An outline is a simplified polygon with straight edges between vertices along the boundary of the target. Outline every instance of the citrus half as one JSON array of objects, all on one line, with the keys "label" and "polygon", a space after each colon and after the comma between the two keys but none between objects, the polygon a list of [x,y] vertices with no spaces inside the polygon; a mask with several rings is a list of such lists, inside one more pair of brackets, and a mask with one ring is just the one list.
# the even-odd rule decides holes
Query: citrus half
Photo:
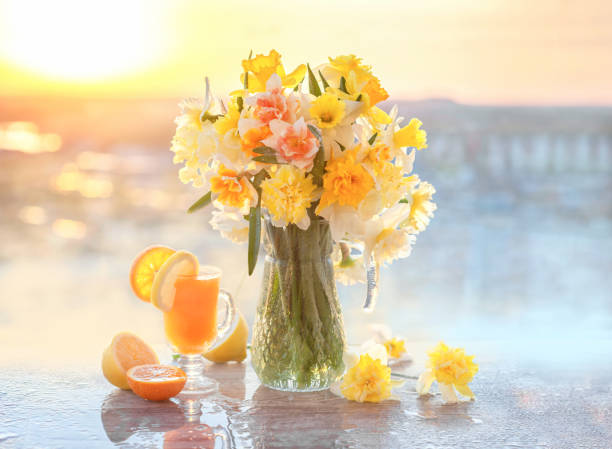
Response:
[{"label": "citrus half", "polygon": [[102,368],[105,378],[112,384],[122,389],[130,389],[126,376],[126,372],[132,367],[145,364],[154,364],[159,363],[159,359],[153,349],[139,337],[134,334],[127,332],[121,332],[114,337],[111,343],[106,349],[103,354],[102,363]]},{"label": "citrus half", "polygon": [[148,364],[133,367],[127,373],[127,378],[129,385],[134,393],[143,398],[153,401],[163,401],[175,396],[180,393],[186,383],[187,377],[183,370],[175,366],[154,364]]},{"label": "citrus half", "polygon": [[240,311],[237,311],[237,318],[233,326],[228,335],[228,337],[220,341],[207,352],[203,354],[206,359],[216,363],[224,363],[232,361],[242,362],[246,357],[247,353],[248,326],[244,317]]}]

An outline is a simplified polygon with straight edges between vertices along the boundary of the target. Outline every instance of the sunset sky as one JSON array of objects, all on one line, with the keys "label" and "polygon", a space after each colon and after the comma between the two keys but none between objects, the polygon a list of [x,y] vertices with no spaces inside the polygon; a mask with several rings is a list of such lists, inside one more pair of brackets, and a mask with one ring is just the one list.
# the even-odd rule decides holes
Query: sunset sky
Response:
[{"label": "sunset sky", "polygon": [[559,1],[484,0],[480,1],[435,0],[421,1],[281,1],[138,1],[0,0],[0,96],[59,95],[129,97],[178,97],[202,94],[204,75],[210,76],[215,92],[227,92],[239,86],[240,62],[251,50],[263,54],[275,47],[283,56],[285,68],[292,69],[301,62],[320,63],[327,57],[354,52],[372,66],[394,99],[449,98],[459,102],[482,104],[588,104],[612,105],[612,4],[609,0]]}]

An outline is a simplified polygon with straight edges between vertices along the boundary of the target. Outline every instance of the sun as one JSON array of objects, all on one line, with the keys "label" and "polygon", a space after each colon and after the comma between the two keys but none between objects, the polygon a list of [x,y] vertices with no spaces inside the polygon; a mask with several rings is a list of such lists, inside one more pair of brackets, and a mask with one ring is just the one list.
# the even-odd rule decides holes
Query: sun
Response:
[{"label": "sun", "polygon": [[160,8],[153,2],[107,0],[103,1],[62,0],[44,1],[15,0],[7,2],[0,0],[0,57],[11,64],[50,78],[72,81],[94,81],[123,76],[149,67],[159,56],[159,43],[160,29],[156,29],[162,20]]}]

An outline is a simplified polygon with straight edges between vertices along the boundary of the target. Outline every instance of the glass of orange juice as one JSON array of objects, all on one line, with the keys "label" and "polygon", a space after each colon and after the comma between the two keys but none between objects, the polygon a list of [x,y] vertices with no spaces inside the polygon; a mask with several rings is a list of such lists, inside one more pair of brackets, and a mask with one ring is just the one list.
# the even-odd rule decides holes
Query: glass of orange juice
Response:
[{"label": "glass of orange juice", "polygon": [[[193,392],[201,394],[215,389],[216,383],[203,375],[204,363],[203,353],[219,340],[226,337],[236,316],[236,308],[230,293],[220,288],[221,270],[213,266],[200,266],[199,274],[186,276],[178,276],[175,282],[174,300],[171,309],[164,313],[164,325],[166,337],[175,353],[180,354],[179,363],[182,369],[186,372],[188,379],[183,391],[187,393]],[[221,315],[219,320],[219,302],[224,304]]]}]

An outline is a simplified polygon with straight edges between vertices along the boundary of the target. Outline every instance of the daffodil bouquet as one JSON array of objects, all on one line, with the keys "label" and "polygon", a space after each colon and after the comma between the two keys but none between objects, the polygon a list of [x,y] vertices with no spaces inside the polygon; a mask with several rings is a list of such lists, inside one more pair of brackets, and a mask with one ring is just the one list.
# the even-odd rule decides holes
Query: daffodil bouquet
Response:
[{"label": "daffodil bouquet", "polygon": [[[224,99],[214,100],[207,80],[204,100],[184,100],[172,144],[174,162],[184,164],[179,173],[180,180],[206,192],[188,211],[192,212],[212,203],[214,207],[210,224],[224,236],[236,242],[248,242],[248,272],[252,273],[256,265],[262,233],[266,241],[267,251],[274,259],[286,263],[265,270],[264,293],[267,302],[259,315],[276,331],[266,333],[266,344],[287,338],[285,350],[310,354],[307,360],[281,360],[279,347],[260,357],[274,371],[299,368],[293,383],[299,387],[312,383],[311,375],[324,371],[321,360],[326,359],[335,369],[340,367],[344,335],[342,330],[303,338],[305,327],[310,331],[334,327],[333,320],[341,321],[333,277],[348,284],[366,280],[367,267],[369,293],[366,307],[372,307],[378,266],[409,255],[417,234],[425,229],[436,206],[431,200],[435,188],[412,173],[415,151],[427,148],[426,135],[418,119],[411,119],[404,128],[396,106],[387,113],[377,106],[389,96],[369,66],[353,55],[336,57],[316,67],[302,64],[288,74],[283,67],[280,54],[273,49],[268,55],[256,55],[242,61],[241,88],[232,92]],[[255,328],[254,345],[259,334]],[[332,265],[326,262],[331,255]]]}]

